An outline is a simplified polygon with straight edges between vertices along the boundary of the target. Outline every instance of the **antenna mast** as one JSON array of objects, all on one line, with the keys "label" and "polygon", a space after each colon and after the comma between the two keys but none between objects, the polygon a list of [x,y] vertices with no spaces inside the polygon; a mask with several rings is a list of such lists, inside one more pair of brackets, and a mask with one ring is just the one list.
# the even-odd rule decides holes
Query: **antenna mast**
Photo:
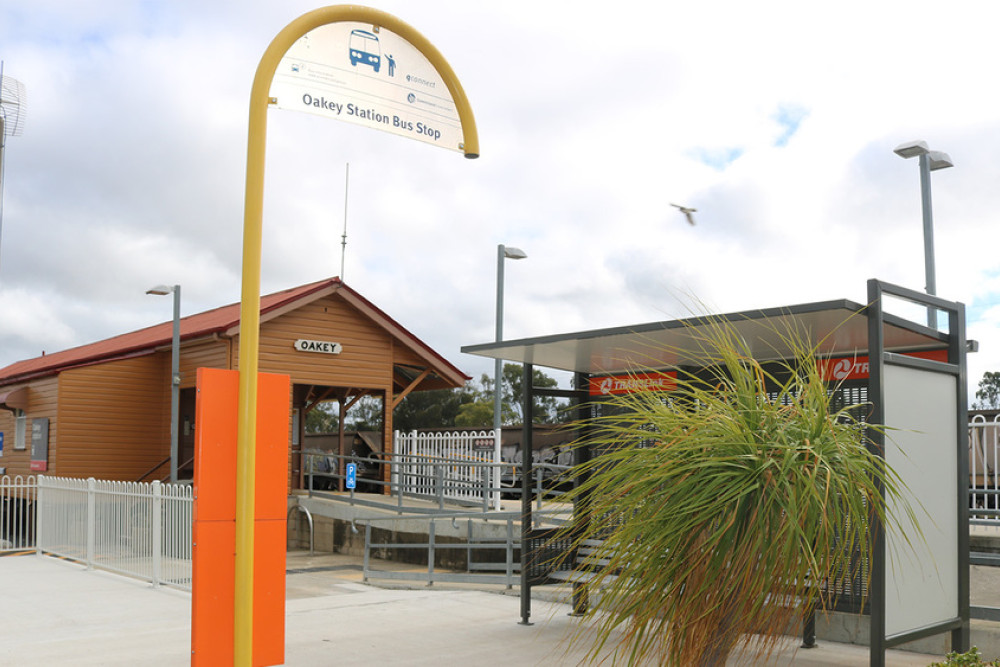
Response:
[{"label": "antenna mast", "polygon": [[5,166],[4,153],[7,136],[20,136],[23,131],[26,103],[26,95],[24,85],[20,82],[14,79],[3,75],[3,62],[0,60],[0,236],[2,236],[3,206],[3,190]]},{"label": "antenna mast", "polygon": [[346,163],[345,178],[344,214],[342,241],[340,278],[342,282],[344,278],[344,268],[347,239],[347,222],[348,200],[349,174],[349,163]]}]

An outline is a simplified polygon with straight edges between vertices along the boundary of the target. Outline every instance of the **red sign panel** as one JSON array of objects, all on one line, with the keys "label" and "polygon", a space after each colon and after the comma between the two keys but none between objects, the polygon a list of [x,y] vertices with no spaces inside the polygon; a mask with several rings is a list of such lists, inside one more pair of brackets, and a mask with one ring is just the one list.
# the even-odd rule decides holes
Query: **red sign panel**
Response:
[{"label": "red sign panel", "polygon": [[472,440],[472,447],[473,451],[492,451],[495,446],[495,438],[477,438]]},{"label": "red sign panel", "polygon": [[589,392],[590,396],[617,395],[642,391],[672,391],[676,389],[677,372],[650,372],[589,378]]},{"label": "red sign panel", "polygon": [[[817,360],[817,364],[823,381],[839,381],[859,379],[868,379],[870,371],[870,361],[867,355],[860,356]],[[930,351],[906,352],[907,356],[943,362],[947,362],[948,358],[947,350],[934,350]]]}]

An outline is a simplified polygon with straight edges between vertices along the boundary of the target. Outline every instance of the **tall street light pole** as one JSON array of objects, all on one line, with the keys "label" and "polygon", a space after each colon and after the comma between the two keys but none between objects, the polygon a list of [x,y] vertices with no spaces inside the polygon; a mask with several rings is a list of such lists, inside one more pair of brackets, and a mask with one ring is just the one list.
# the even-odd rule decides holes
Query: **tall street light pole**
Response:
[{"label": "tall street light pole", "polygon": [[[526,253],[520,249],[499,244],[497,250],[496,316],[496,342],[501,342],[503,331],[503,309],[504,269],[505,259],[523,259],[527,257]],[[499,463],[502,421],[501,409],[502,360],[498,357],[495,361],[494,376],[494,419],[493,424],[495,435],[495,462]]]},{"label": "tall street light pole", "polygon": [[171,412],[170,435],[170,481],[175,484],[178,480],[178,468],[179,446],[178,432],[179,410],[180,374],[179,364],[180,358],[180,307],[181,289],[180,285],[159,285],[148,290],[146,294],[164,296],[173,293],[173,320],[171,358]]},{"label": "tall street light pole", "polygon": [[[954,166],[950,158],[946,153],[930,150],[924,141],[916,140],[899,145],[893,150],[896,154],[904,158],[919,157],[919,163],[922,213],[923,223],[925,274],[925,290],[928,294],[936,295],[936,284],[933,231],[933,219],[931,195],[930,172]],[[936,328],[936,313],[931,309],[928,314],[928,323],[931,328]]]}]

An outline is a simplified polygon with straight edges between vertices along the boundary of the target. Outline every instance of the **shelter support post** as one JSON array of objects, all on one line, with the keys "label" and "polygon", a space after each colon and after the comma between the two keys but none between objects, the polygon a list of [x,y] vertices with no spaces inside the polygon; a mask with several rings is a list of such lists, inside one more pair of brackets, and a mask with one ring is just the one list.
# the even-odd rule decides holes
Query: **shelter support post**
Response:
[{"label": "shelter support post", "polygon": [[523,367],[522,386],[522,413],[523,419],[521,448],[522,452],[521,537],[521,588],[520,595],[521,625],[530,625],[531,603],[531,585],[529,560],[532,556],[529,546],[533,521],[532,510],[531,482],[533,475],[533,441],[532,432],[534,392],[532,379],[533,375],[533,365],[525,363]]},{"label": "shelter support post", "polygon": [[800,648],[810,649],[816,647],[816,612],[815,605],[811,605],[803,611],[803,619],[802,642]]},{"label": "shelter support post", "polygon": [[[869,526],[869,536],[872,552],[869,589],[870,601],[869,634],[870,638],[869,655],[869,667],[884,667],[885,655],[885,605],[884,601],[885,581],[885,543],[883,525],[874,513]],[[872,401],[871,421],[876,424],[884,423],[884,402],[881,398],[882,375],[881,353],[884,348],[884,337],[881,322],[883,317],[881,295],[876,286],[870,281],[868,287],[868,344],[870,359],[869,396]],[[875,430],[868,445],[874,454],[884,459],[884,438]],[[879,479],[877,487],[881,502],[885,504],[885,490]]]},{"label": "shelter support post", "polygon": [[955,472],[957,476],[956,486],[959,530],[956,547],[958,555],[958,614],[961,624],[951,632],[952,650],[963,652],[971,647],[970,575],[969,560],[970,552],[968,485],[968,472],[970,468],[968,440],[968,369],[966,356],[968,351],[965,310],[963,304],[956,304],[956,308],[948,311],[949,333],[949,362],[958,366],[957,388],[958,392],[957,400],[958,418],[956,422],[956,434],[958,462]]},{"label": "shelter support post", "polygon": [[[576,392],[574,418],[578,424],[585,424],[590,410],[584,390],[589,385],[590,373],[576,372],[574,376],[574,388]],[[586,587],[578,582],[573,582],[572,607],[571,616],[583,616],[589,609],[589,597]],[[573,453],[573,460],[574,466],[579,466],[590,461],[592,455],[590,442],[586,432],[578,432],[577,439],[587,443],[586,445],[575,447]],[[573,521],[582,527],[589,521],[589,515],[586,509],[586,497],[582,498],[574,498]],[[580,484],[585,480],[574,476],[574,487]],[[589,429],[589,425],[581,428]]]}]

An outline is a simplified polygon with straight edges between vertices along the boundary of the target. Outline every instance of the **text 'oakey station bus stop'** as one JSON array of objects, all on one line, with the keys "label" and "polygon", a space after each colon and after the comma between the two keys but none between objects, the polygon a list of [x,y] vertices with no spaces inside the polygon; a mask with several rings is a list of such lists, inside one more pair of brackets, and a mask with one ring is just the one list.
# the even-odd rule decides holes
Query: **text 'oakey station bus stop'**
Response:
[{"label": "text 'oakey station bus stop'", "polygon": [[[867,423],[886,427],[888,437],[872,429],[872,445],[899,474],[919,515],[925,541],[912,551],[903,548],[905,537],[872,525],[874,544],[870,585],[864,610],[870,618],[871,665],[885,665],[885,649],[938,633],[950,633],[953,650],[969,649],[969,592],[967,476],[968,458],[965,314],[962,304],[870,279],[867,305],[843,299],[731,314],[660,322],[467,346],[462,352],[524,363],[525,391],[525,423],[530,423],[530,408],[535,395],[554,391],[531,387],[533,366],[575,372],[575,390],[554,392],[587,403],[596,400],[586,388],[600,385],[600,380],[632,375],[644,369],[699,368],[706,364],[699,356],[698,330],[721,318],[733,326],[759,361],[790,359],[795,355],[779,332],[798,332],[819,349],[820,362],[829,374],[833,399],[846,405],[868,403]],[[522,552],[522,621],[530,617],[531,555],[526,547]],[[523,432],[525,455],[522,475],[531,480],[531,428]],[[532,523],[530,496],[524,494],[523,544],[528,544]],[[845,598],[858,601],[861,591],[854,590]]]}]

